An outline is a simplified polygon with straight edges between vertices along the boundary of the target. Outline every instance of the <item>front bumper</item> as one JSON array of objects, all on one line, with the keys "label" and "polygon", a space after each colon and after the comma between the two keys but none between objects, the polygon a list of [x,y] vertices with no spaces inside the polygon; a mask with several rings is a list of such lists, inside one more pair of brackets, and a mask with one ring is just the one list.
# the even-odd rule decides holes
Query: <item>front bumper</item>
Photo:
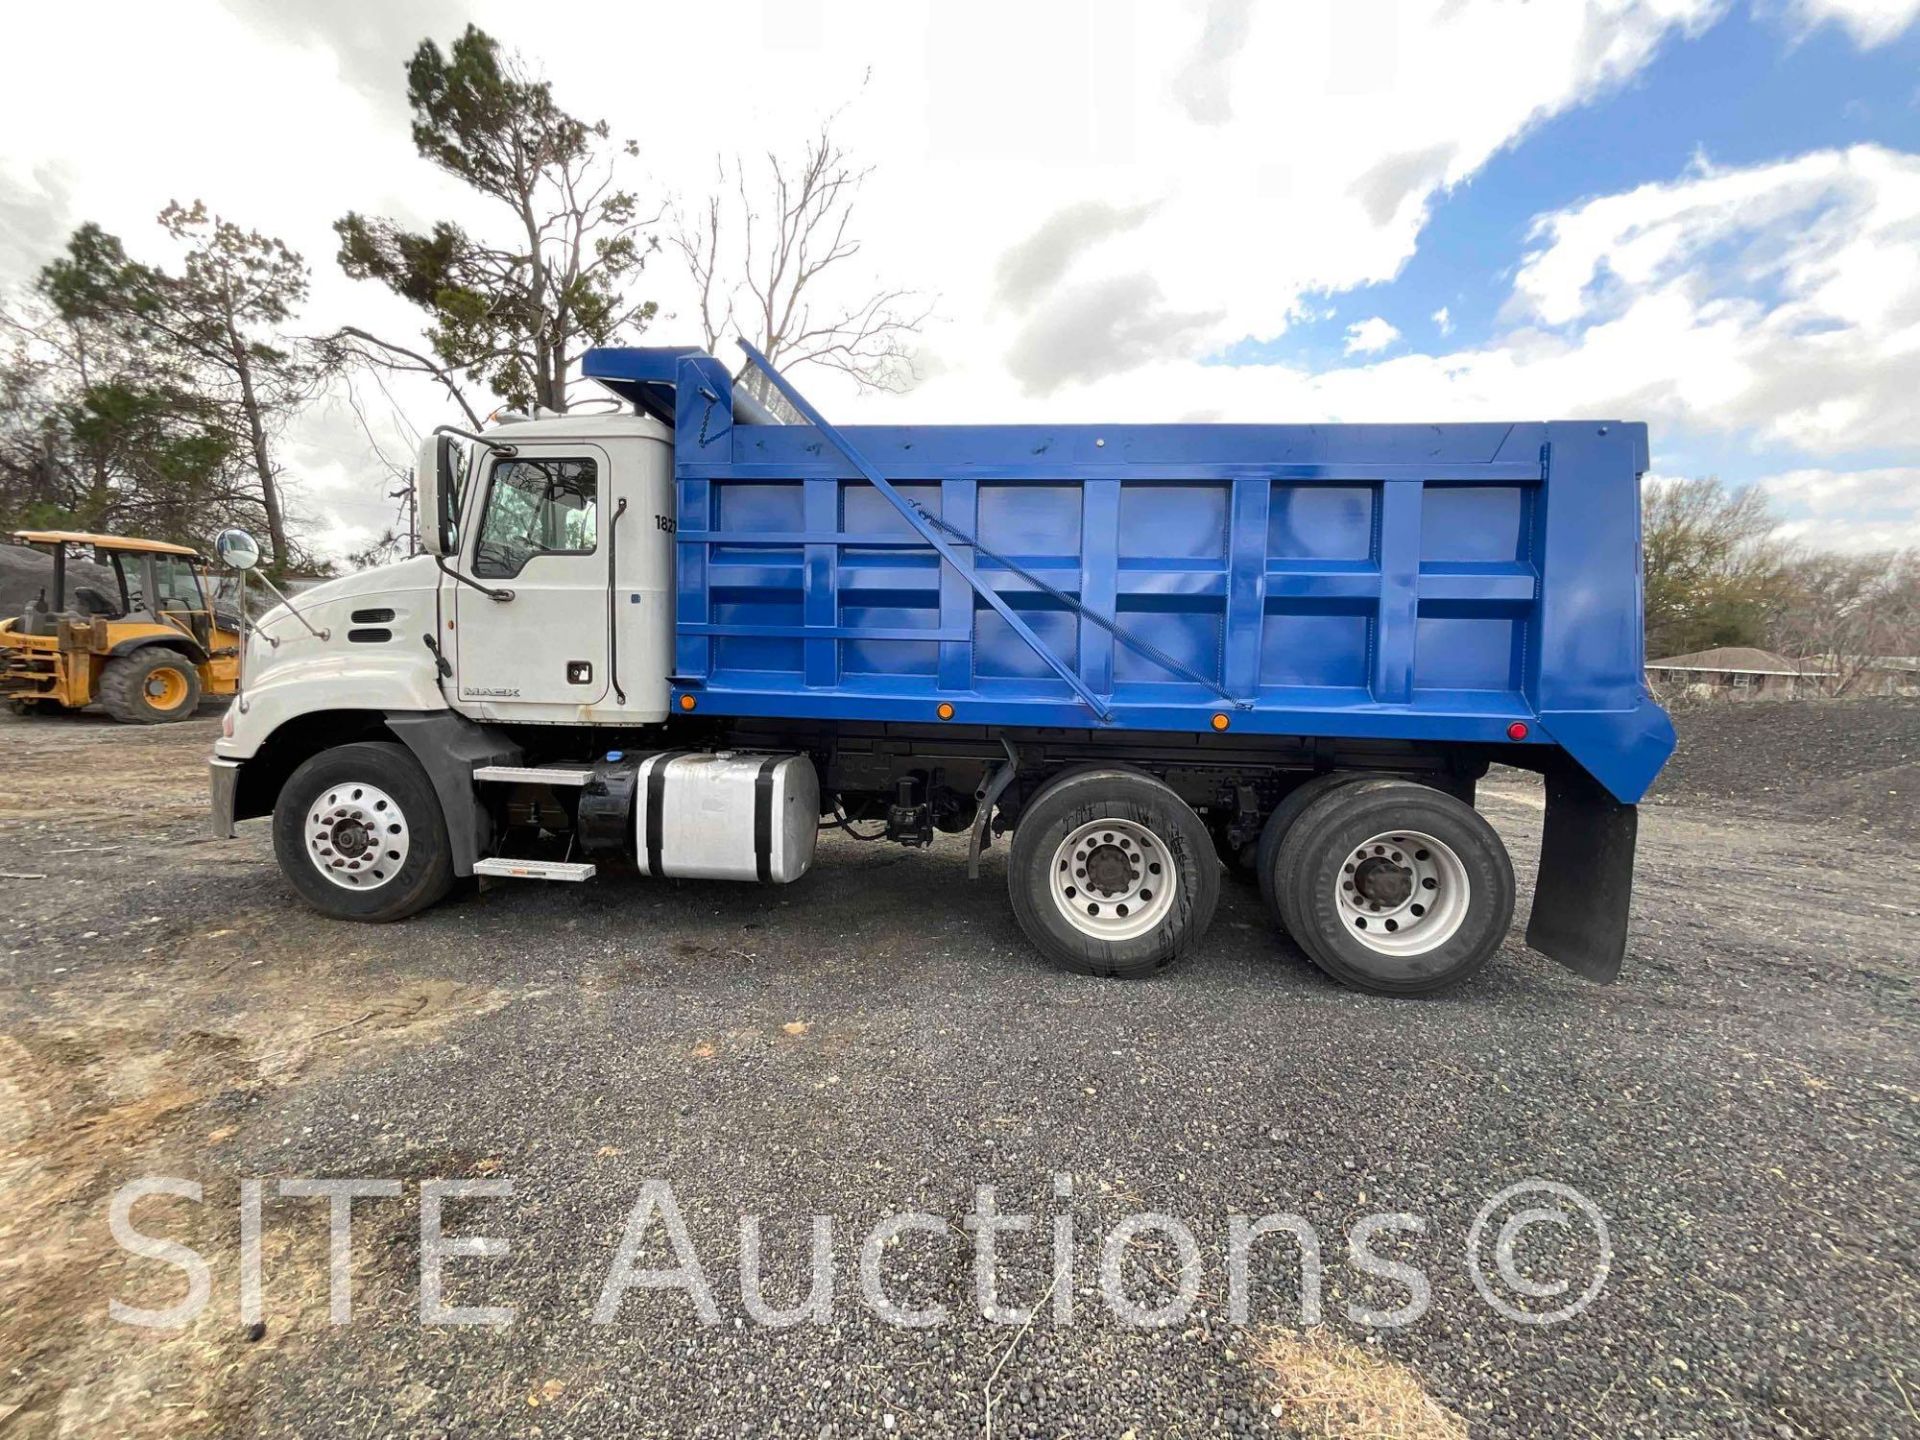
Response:
[{"label": "front bumper", "polygon": [[217,839],[234,838],[234,816],[241,764],[237,761],[214,758],[209,763],[210,809],[210,826],[213,837]]}]

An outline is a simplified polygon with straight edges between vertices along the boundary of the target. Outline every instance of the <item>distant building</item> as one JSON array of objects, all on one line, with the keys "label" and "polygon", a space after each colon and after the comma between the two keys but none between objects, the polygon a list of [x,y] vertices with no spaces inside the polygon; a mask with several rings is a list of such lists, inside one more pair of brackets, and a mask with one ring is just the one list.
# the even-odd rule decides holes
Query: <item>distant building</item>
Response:
[{"label": "distant building", "polygon": [[1835,678],[1828,689],[1839,688],[1845,696],[1920,696],[1920,656],[1845,656],[1819,655],[1802,659],[1803,674],[1825,673]]},{"label": "distant building", "polygon": [[1822,692],[1824,683],[1834,672],[1816,660],[1798,661],[1754,647],[1721,647],[1649,662],[1646,666],[1650,683],[1704,697],[1788,699]]}]

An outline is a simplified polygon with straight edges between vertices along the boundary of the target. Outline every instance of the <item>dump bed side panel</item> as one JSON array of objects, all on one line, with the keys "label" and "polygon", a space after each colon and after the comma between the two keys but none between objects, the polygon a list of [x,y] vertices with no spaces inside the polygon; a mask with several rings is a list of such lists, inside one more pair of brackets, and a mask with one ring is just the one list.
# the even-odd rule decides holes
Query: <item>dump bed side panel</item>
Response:
[{"label": "dump bed side panel", "polygon": [[[1526,720],[1531,744],[1562,744],[1620,801],[1636,800],[1672,744],[1663,715],[1644,700],[1641,665],[1637,478],[1647,463],[1644,427],[1613,422],[1328,426],[848,427],[845,438],[911,502],[929,514],[1034,634],[1102,704],[1098,714],[813,426],[734,426],[724,374],[704,355],[679,362],[676,685],[706,713],[933,722],[946,704],[958,723],[1206,732],[1224,722],[1236,732],[1506,743],[1509,724]],[[1117,621],[1119,638],[1085,612]]]}]

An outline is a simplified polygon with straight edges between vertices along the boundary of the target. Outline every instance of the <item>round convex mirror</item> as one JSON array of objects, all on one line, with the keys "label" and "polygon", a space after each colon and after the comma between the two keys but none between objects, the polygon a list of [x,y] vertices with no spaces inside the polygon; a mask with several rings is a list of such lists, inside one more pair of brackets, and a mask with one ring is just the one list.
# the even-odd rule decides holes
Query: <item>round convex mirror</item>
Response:
[{"label": "round convex mirror", "polygon": [[252,536],[245,531],[235,528],[222,531],[215,539],[216,553],[223,564],[233,569],[241,571],[250,570],[257,565],[260,558],[259,546]]}]

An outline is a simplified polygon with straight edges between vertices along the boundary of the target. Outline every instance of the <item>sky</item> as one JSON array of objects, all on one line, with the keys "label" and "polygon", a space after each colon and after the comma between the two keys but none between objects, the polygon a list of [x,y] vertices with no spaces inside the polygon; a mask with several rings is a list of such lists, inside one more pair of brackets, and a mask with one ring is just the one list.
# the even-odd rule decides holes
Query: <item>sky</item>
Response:
[{"label": "sky", "polygon": [[[153,217],[170,199],[193,200],[288,241],[313,268],[304,334],[351,324],[414,342],[418,313],[337,267],[332,221],[352,209],[423,227],[446,215],[482,227],[487,214],[412,151],[403,68],[415,45],[477,23],[527,59],[569,110],[639,142],[630,182],[669,215],[701,202],[719,159],[796,153],[825,116],[868,175],[857,206],[861,253],[839,272],[846,297],[903,285],[932,306],[906,394],[863,393],[832,371],[793,375],[830,417],[848,422],[1517,420],[1589,417],[1648,421],[1656,478],[1710,475],[1768,492],[1791,539],[1852,552],[1920,544],[1920,0],[750,0],[582,5],[408,0],[170,0],[27,7],[9,21],[10,79],[0,90],[0,287],[25,283],[82,220],[99,220],[145,259],[170,259]],[[406,464],[416,433],[455,417],[427,386],[362,381],[311,406],[283,439],[293,510],[320,552],[343,556],[392,521],[388,461]],[[691,287],[664,250],[637,282],[662,308],[644,343],[696,343]]]}]

